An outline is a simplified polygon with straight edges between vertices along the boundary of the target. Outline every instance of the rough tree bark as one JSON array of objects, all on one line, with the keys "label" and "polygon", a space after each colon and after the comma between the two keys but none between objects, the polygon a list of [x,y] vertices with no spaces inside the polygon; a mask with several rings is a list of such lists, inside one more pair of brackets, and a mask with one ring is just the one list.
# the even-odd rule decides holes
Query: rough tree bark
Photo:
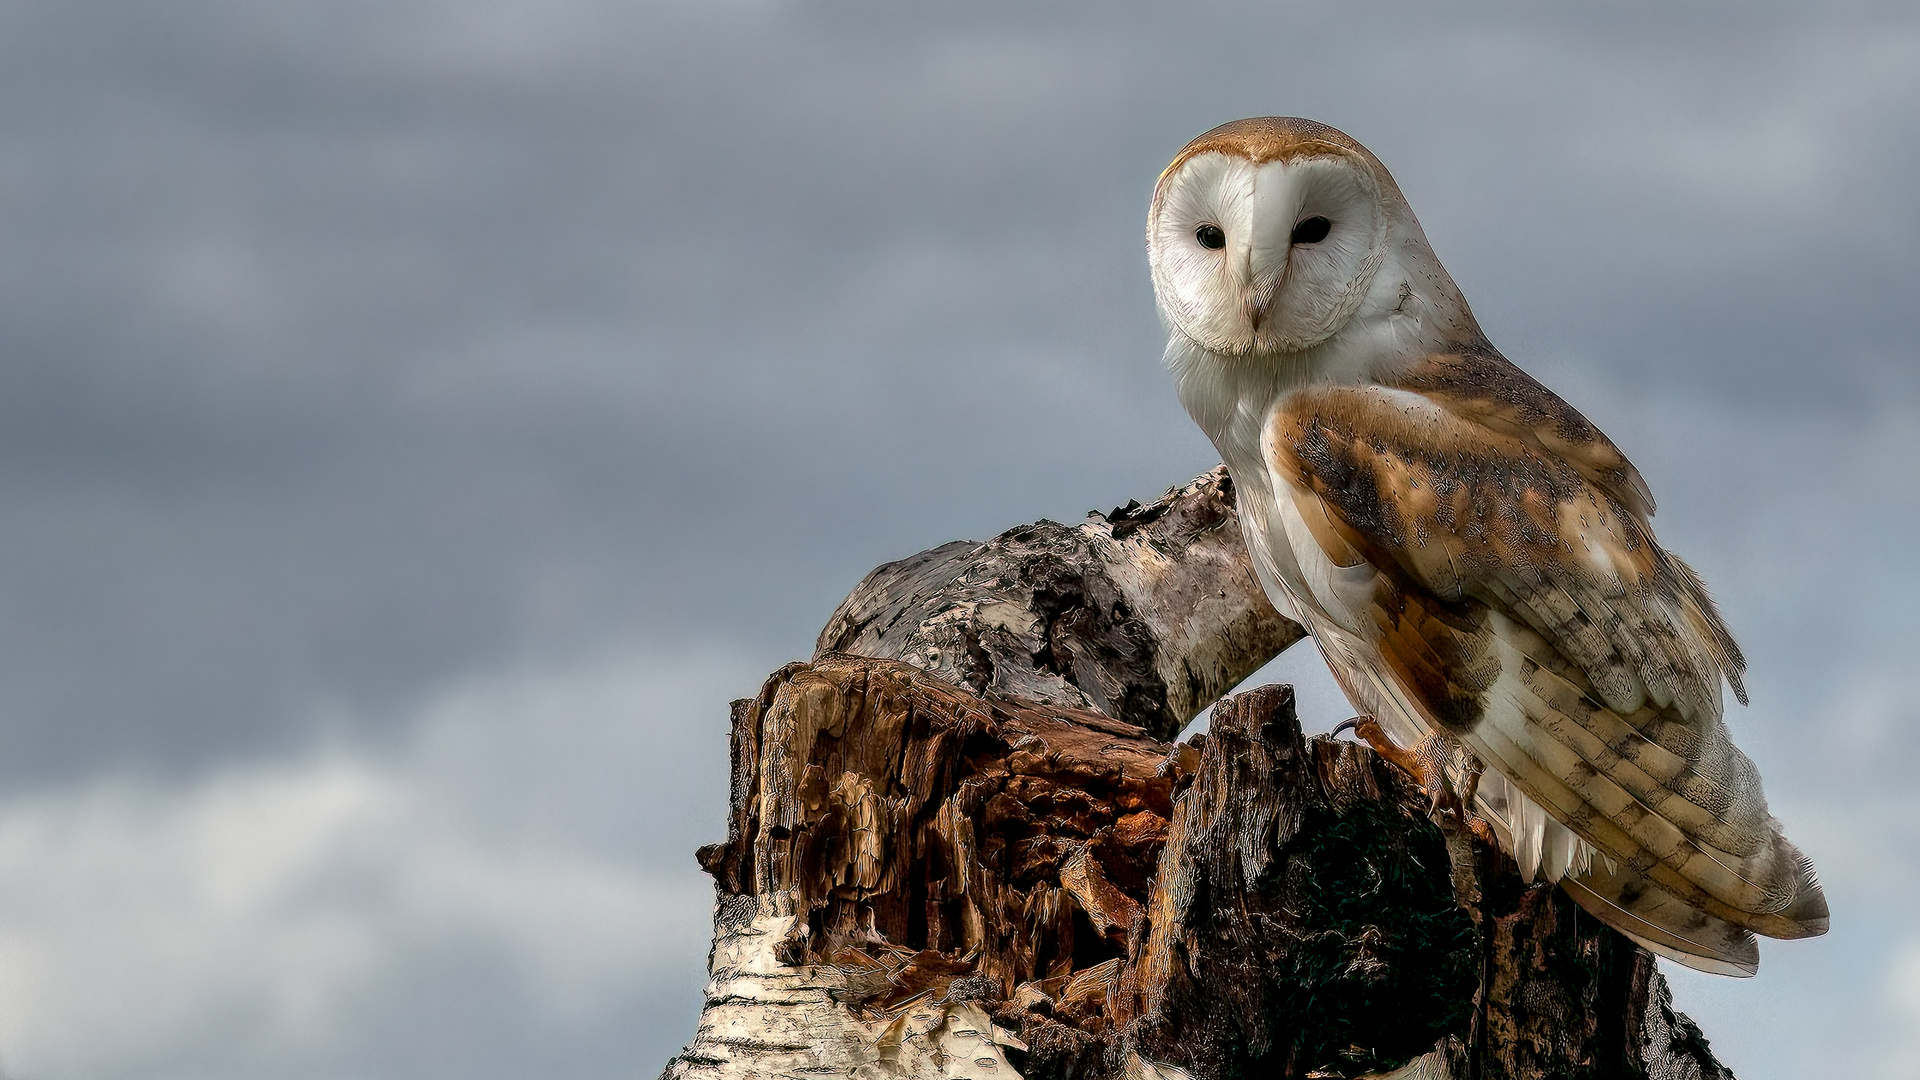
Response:
[{"label": "rough tree bark", "polygon": [[1646,1077],[1663,1080],[1728,1078],[1644,951],[1583,915],[1557,888],[1522,883],[1511,860],[1462,829],[1437,826],[1413,780],[1360,744],[1302,736],[1288,687],[1265,687],[1219,702],[1208,734],[1169,743],[1189,719],[1303,634],[1269,606],[1250,573],[1225,472],[1216,469],[1144,508],[1135,504],[1072,527],[1041,521],[982,544],[958,542],[879,568],[857,587],[823,631],[813,661],[788,665],[733,711],[733,772],[727,839],[698,852],[718,889],[709,987],[696,1036],[662,1075],[676,1078],[795,1077]]},{"label": "rough tree bark", "polygon": [[1273,609],[1254,577],[1235,513],[1231,480],[1222,466],[1142,507],[1136,501],[1074,528],[1047,520],[1015,528],[984,544],[960,540],[878,568],[860,583],[822,630],[815,655],[834,652],[905,661],[980,694],[1097,710],[1170,741],[1189,720],[1306,633]]}]

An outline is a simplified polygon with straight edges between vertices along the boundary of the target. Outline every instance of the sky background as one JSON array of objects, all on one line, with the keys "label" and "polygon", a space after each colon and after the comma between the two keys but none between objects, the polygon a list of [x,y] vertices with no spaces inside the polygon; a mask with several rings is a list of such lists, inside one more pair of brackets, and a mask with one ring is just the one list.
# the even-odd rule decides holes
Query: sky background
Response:
[{"label": "sky background", "polygon": [[[1835,930],[1816,942],[1766,943],[1756,980],[1675,975],[1676,995],[1743,1079],[1920,1076],[1920,667],[1915,663],[1920,467],[1920,8],[1904,3],[1518,3],[809,5],[718,0],[17,0],[0,7],[0,1074],[13,1079],[650,1077],[693,1031],[711,899],[691,849],[722,837],[727,703],[810,645],[835,603],[871,565],[949,540],[1150,497],[1216,461],[1164,376],[1141,235],[1154,177],[1192,135],[1241,115],[1302,114],[1342,127],[1387,162],[1496,345],[1599,423],[1637,462],[1661,501],[1660,536],[1706,575],[1750,658],[1754,706],[1730,717],[1783,822],[1823,870]],[[1261,677],[1298,679],[1310,730],[1348,715],[1305,646]]]}]

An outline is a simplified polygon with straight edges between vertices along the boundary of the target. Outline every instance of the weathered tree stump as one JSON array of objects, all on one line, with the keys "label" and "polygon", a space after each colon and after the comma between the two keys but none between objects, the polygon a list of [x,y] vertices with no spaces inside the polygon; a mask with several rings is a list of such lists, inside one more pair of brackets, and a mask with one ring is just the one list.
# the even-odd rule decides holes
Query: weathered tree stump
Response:
[{"label": "weathered tree stump", "polygon": [[1170,741],[1188,721],[1306,633],[1274,610],[1255,579],[1235,514],[1232,483],[1220,466],[1144,507],[1135,502],[1074,527],[1046,521],[1015,528],[984,544],[957,541],[878,568],[856,587],[821,632],[815,655],[834,652],[902,660],[980,693],[1097,710]]},{"label": "weathered tree stump", "polygon": [[1302,736],[1288,687],[1265,687],[1220,702],[1208,733],[1179,746],[1165,742],[1193,715],[1301,634],[1267,605],[1247,569],[1225,475],[1217,470],[1160,500],[1071,528],[1043,521],[982,544],[950,545],[874,571],[829,623],[814,661],[786,666],[733,712],[733,776],[727,839],[698,853],[718,892],[707,1005],[693,1042],[667,1065],[665,1077],[1570,1077],[1725,1078],[1693,1024],[1677,1013],[1649,953],[1583,915],[1556,887],[1522,884],[1511,860],[1460,829],[1441,830],[1411,778],[1361,744]]}]

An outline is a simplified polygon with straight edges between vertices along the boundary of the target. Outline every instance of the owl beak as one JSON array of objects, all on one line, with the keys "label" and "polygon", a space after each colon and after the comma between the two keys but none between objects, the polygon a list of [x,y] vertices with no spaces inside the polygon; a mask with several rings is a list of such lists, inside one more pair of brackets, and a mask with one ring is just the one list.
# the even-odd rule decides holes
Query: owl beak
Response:
[{"label": "owl beak", "polygon": [[1288,247],[1284,245],[1275,250],[1271,248],[1255,248],[1250,250],[1245,271],[1245,295],[1244,310],[1251,330],[1258,332],[1271,314],[1286,276]]},{"label": "owl beak", "polygon": [[1245,312],[1250,328],[1257,332],[1262,326],[1273,306],[1278,289],[1276,284],[1267,287],[1253,286],[1245,304]]}]

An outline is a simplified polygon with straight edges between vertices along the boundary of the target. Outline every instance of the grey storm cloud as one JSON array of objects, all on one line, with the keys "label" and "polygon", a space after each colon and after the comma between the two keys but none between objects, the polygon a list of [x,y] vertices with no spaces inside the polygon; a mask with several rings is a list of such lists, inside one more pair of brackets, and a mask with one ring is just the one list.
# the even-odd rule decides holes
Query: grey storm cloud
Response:
[{"label": "grey storm cloud", "polygon": [[[1663,538],[1707,573],[1755,661],[1756,708],[1733,718],[1782,814],[1829,874],[1835,934],[1770,953],[1755,984],[1682,983],[1681,994],[1743,1077],[1794,1076],[1843,1060],[1863,1076],[1911,1076],[1920,1021],[1920,935],[1898,917],[1920,876],[1911,775],[1920,757],[1904,612],[1920,599],[1903,557],[1920,522],[1920,373],[1907,314],[1920,279],[1920,19],[1908,4],[1429,4],[965,5],[354,0],[281,3],[26,1],[0,10],[0,888],[0,1066],[29,1075],[625,1075],[655,1067],[690,1032],[707,929],[689,850],[719,829],[726,701],[799,654],[845,590],[872,565],[940,542],[1149,495],[1213,463],[1165,380],[1140,231],[1154,176],[1187,138],[1227,118],[1305,114],[1346,129],[1387,161],[1496,343],[1606,427],[1655,484]],[[1308,655],[1274,669],[1319,687],[1326,725],[1338,708]]]}]

